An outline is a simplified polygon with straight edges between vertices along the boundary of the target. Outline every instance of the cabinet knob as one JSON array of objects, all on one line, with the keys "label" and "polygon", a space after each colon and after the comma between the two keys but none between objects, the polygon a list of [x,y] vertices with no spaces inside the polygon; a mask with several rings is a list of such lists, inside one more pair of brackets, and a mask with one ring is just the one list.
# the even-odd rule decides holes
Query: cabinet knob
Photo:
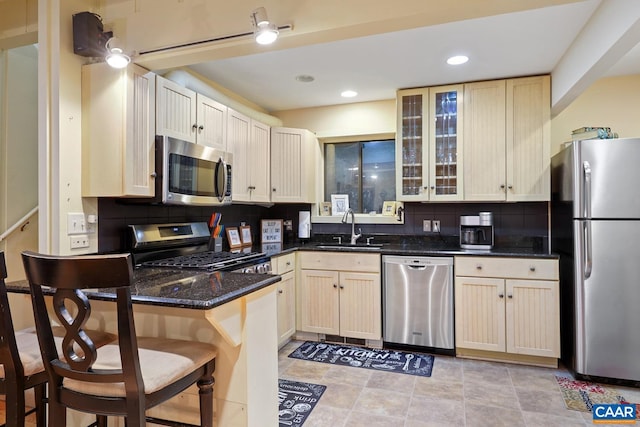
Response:
[{"label": "cabinet knob", "polygon": [[192,126],[192,130],[195,131],[197,130],[197,124],[193,124]]},{"label": "cabinet knob", "polygon": [[531,272],[535,272],[536,271],[536,267],[534,266],[530,266],[529,269]]},{"label": "cabinet knob", "polygon": [[151,178],[155,178],[157,177],[157,173],[155,172],[151,173],[150,176]]},{"label": "cabinet knob", "polygon": [[481,270],[482,269],[482,265],[481,264],[477,264],[476,267],[477,270]]},{"label": "cabinet knob", "polygon": [[435,190],[435,186],[432,185],[430,188],[432,191]]},{"label": "cabinet knob", "polygon": [[283,292],[282,288],[281,290],[280,288],[278,291],[279,294],[282,294]]},{"label": "cabinet knob", "polygon": [[512,294],[508,294],[508,298],[511,299],[513,298],[513,295]]},{"label": "cabinet knob", "polygon": [[498,296],[500,297],[498,298],[502,298],[500,299],[504,298],[504,294],[502,293],[501,292]]},{"label": "cabinet knob", "polygon": [[501,186],[500,184],[500,189],[504,190],[505,189],[505,185],[503,183]]},{"label": "cabinet knob", "polygon": [[511,186],[510,184],[508,187],[509,190],[512,190],[513,188],[512,184]]},{"label": "cabinet knob", "polygon": [[272,192],[276,192],[276,188],[272,188]]},{"label": "cabinet knob", "polygon": [[286,261],[286,266],[290,266],[291,264],[292,263],[288,261],[287,263]]},{"label": "cabinet knob", "polygon": [[340,289],[344,289],[344,285],[340,285],[339,287]]},{"label": "cabinet knob", "polygon": [[339,287],[337,285],[337,284],[334,283],[333,286],[335,288]]}]

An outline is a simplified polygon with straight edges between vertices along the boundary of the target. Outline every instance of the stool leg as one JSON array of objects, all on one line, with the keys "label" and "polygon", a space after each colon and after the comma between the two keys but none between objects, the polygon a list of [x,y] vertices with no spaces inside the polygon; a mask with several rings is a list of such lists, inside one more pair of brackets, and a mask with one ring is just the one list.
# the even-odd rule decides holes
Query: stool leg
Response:
[{"label": "stool leg", "polygon": [[[13,388],[14,390],[8,389],[5,397],[6,417],[6,426],[24,426],[25,420],[25,406],[24,389],[22,386]],[[6,379],[10,380],[12,379],[8,378]]]},{"label": "stool leg", "polygon": [[201,423],[201,427],[213,427],[213,386],[215,382],[213,375],[215,368],[215,361],[213,361],[206,366],[205,374],[197,383],[199,391],[199,399]]},{"label": "stool leg", "polygon": [[66,427],[66,408],[62,405],[58,404],[50,399],[49,404],[49,427]]},{"label": "stool leg", "polygon": [[44,384],[39,384],[34,387],[34,393],[36,409],[36,423],[37,427],[46,427],[46,383]]}]

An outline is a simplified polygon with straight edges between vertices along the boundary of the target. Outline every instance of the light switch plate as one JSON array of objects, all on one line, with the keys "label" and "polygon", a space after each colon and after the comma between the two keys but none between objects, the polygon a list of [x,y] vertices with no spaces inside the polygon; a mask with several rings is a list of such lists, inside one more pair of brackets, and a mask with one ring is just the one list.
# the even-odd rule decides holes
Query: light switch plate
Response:
[{"label": "light switch plate", "polygon": [[69,235],[82,234],[87,233],[87,227],[84,213],[68,213],[68,223],[67,234]]},{"label": "light switch plate", "polygon": [[423,220],[423,232],[430,232],[431,230],[431,220]]}]

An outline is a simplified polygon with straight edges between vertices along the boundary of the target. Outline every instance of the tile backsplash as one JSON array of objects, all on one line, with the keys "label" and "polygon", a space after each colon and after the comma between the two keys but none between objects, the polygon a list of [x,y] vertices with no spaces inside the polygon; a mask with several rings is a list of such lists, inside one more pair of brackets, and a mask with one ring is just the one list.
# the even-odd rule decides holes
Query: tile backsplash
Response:
[{"label": "tile backsplash", "polygon": [[[107,198],[100,198],[98,205],[99,229],[99,252],[104,253],[128,250],[127,236],[129,224],[140,224],[202,221],[207,222],[213,212],[221,212],[222,222],[226,227],[240,226],[242,222],[252,227],[253,242],[260,243],[259,233],[260,219],[292,219],[292,230],[285,230],[285,242],[292,242],[296,240],[298,227],[298,211],[311,209],[309,204],[283,204],[270,207],[238,204],[221,207],[186,207],[182,206],[126,204],[117,199]],[[405,203],[405,224],[390,225],[386,224],[356,224],[364,234],[418,236],[428,236],[422,230],[423,219],[440,220],[442,236],[455,236],[459,234],[459,219],[461,215],[476,215],[483,210],[493,212],[496,241],[515,238],[535,238],[543,241],[543,246],[547,248],[548,234],[548,202],[525,202],[521,203]],[[317,234],[349,234],[350,226],[343,224],[312,224],[312,235]]]}]

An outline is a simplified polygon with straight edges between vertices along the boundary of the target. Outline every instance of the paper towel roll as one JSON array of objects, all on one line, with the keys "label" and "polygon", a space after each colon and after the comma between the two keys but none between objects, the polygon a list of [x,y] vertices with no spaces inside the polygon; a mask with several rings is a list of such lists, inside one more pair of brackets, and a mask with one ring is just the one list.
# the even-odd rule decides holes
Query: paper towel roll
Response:
[{"label": "paper towel roll", "polygon": [[311,222],[311,211],[299,211],[299,219],[298,238],[310,238]]}]

